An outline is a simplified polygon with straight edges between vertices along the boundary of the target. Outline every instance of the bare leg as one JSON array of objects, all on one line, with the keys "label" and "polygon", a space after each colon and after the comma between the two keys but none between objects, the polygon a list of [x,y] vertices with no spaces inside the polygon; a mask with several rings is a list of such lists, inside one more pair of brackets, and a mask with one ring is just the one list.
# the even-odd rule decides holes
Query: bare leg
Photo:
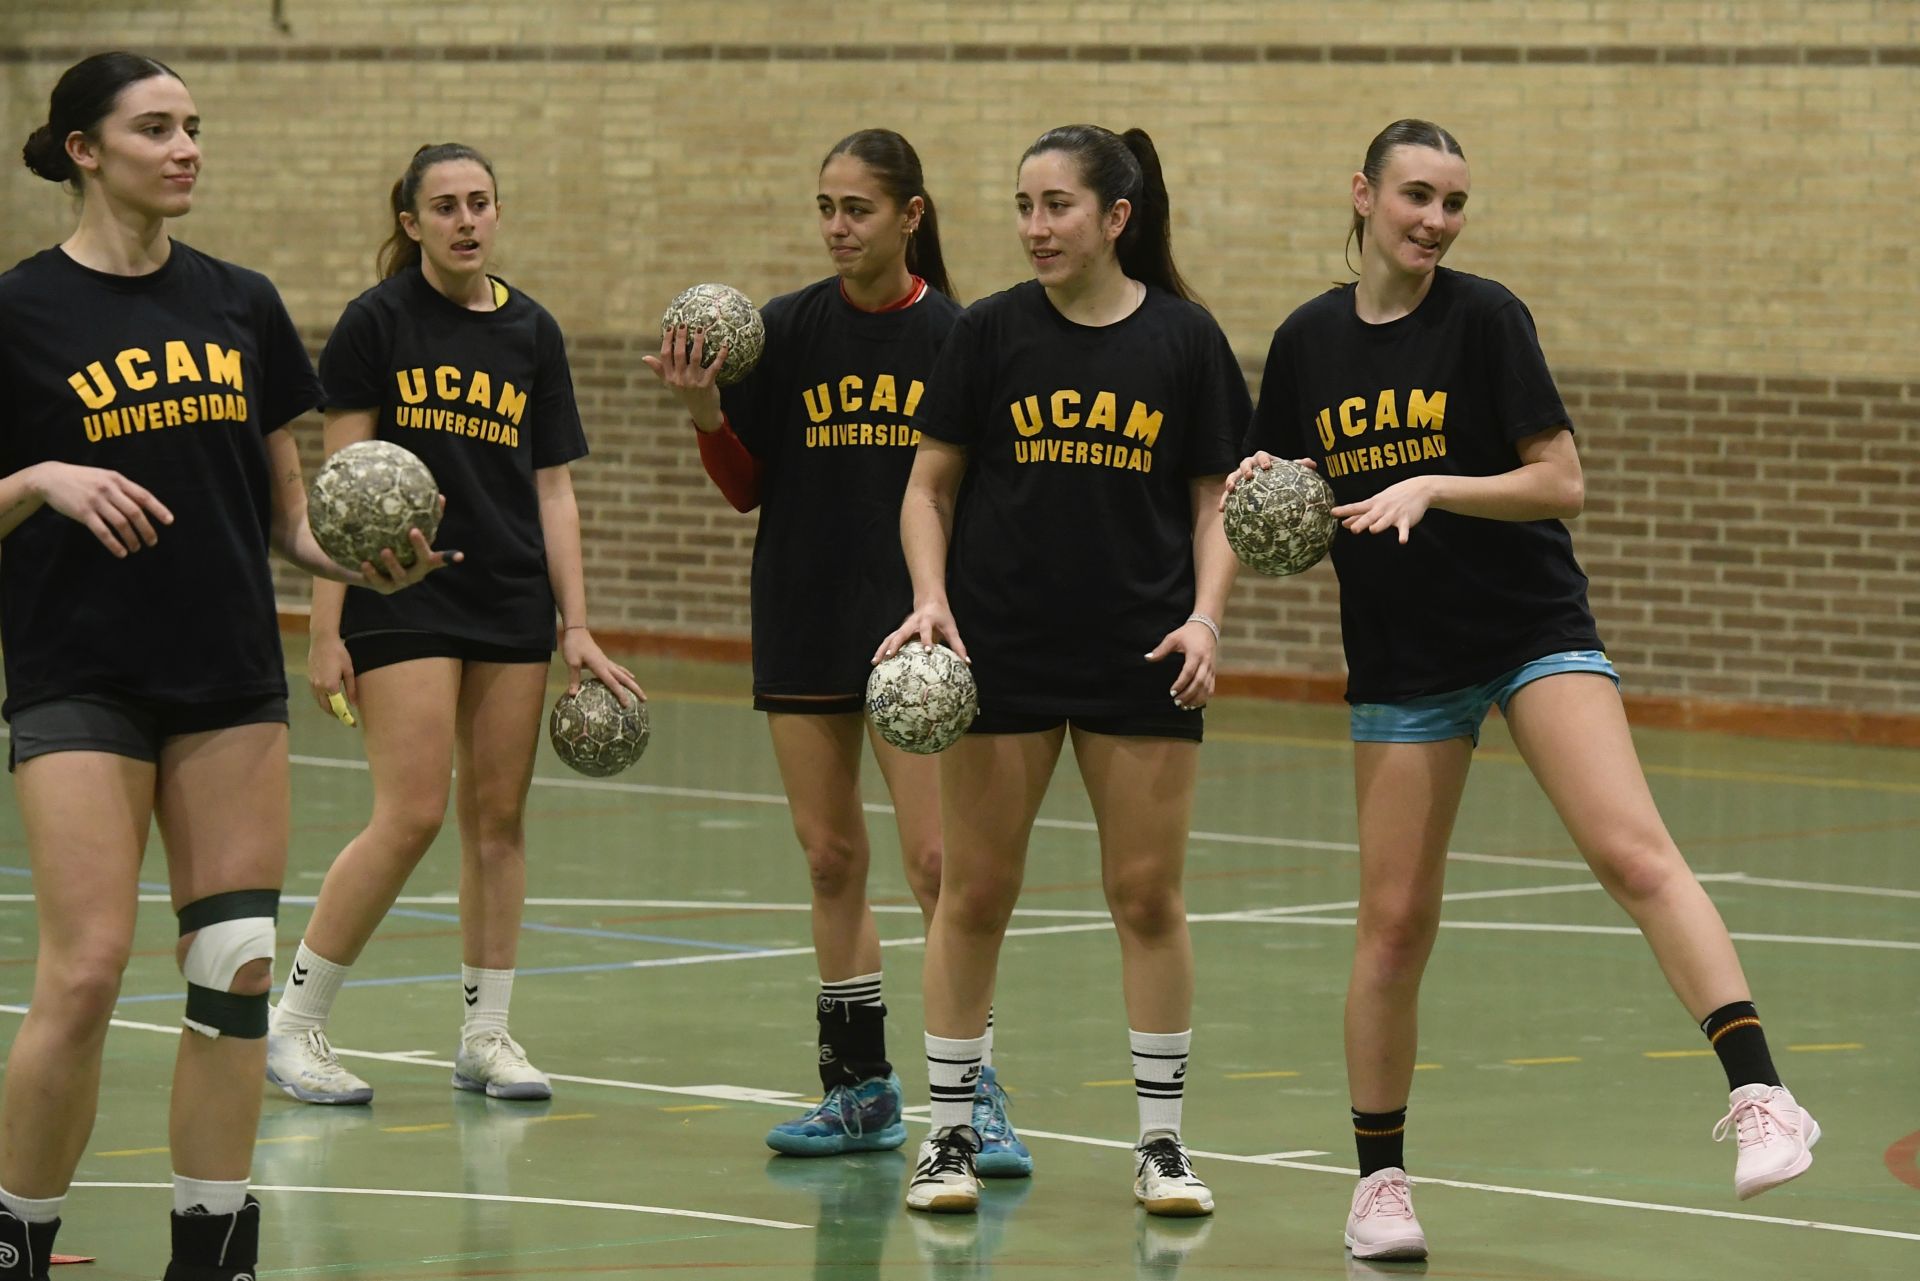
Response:
[{"label": "bare leg", "polygon": [[1396,1111],[1408,1102],[1417,1040],[1417,1006],[1420,983],[1438,931],[1446,851],[1471,761],[1471,740],[1457,739],[1433,743],[1355,743],[1355,764],[1362,888],[1354,959],[1345,1012],[1345,1038],[1350,1092],[1355,1109],[1372,1113]]},{"label": "bare leg", "polygon": [[769,713],[768,722],[797,838],[807,861],[811,884],[812,934],[820,977],[827,983],[878,972],[882,968],[878,935],[867,896],[870,850],[859,788],[862,718],[856,713],[822,715]]},{"label": "bare leg", "polygon": [[907,753],[886,743],[869,725],[869,740],[893,801],[906,881],[921,910],[924,924],[931,923],[940,885],[942,846],[938,758]]},{"label": "bare leg", "polygon": [[533,771],[545,697],[547,669],[544,664],[497,664],[465,663],[459,691],[457,725],[458,759],[457,806],[462,848],[460,893],[464,964],[477,968],[508,970],[515,968],[526,893],[525,807]]},{"label": "bare leg", "polygon": [[0,1090],[0,1186],[19,1196],[41,1200],[65,1194],[84,1151],[97,1113],[103,1045],[133,937],[140,865],[151,816],[155,769],[150,763],[98,752],[58,752],[20,763],[14,783],[31,858],[39,940],[31,1005],[14,1038]]}]

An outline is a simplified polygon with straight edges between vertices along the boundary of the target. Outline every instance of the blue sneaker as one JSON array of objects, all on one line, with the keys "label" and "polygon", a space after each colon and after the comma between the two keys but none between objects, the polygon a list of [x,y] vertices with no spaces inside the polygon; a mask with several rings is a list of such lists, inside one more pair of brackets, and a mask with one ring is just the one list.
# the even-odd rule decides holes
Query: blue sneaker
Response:
[{"label": "blue sneaker", "polygon": [[975,1158],[976,1173],[983,1178],[1023,1178],[1032,1175],[1033,1161],[1029,1149],[1017,1136],[1008,1117],[1009,1102],[1005,1090],[999,1085],[993,1066],[983,1066],[974,1098],[971,1124],[982,1140],[982,1148]]},{"label": "blue sneaker", "polygon": [[854,1085],[835,1085],[820,1103],[802,1116],[775,1126],[766,1135],[766,1144],[777,1152],[798,1156],[826,1156],[852,1152],[892,1150],[905,1144],[906,1130],[902,1117],[903,1093],[897,1074],[883,1079],[873,1078]]}]

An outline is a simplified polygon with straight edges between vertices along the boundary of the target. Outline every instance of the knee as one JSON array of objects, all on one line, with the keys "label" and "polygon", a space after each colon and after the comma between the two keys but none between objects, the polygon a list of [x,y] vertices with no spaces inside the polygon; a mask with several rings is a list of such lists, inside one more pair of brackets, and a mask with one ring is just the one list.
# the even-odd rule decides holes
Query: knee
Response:
[{"label": "knee", "polygon": [[1366,905],[1360,914],[1355,954],[1366,968],[1386,981],[1418,980],[1433,948],[1439,925],[1439,910],[1405,901]]},{"label": "knee", "polygon": [[408,865],[417,863],[436,840],[443,825],[445,808],[443,799],[438,809],[425,804],[397,805],[377,814],[375,821],[384,838],[381,844]]},{"label": "knee", "polygon": [[1184,898],[1178,881],[1157,873],[1109,876],[1105,886],[1107,904],[1117,930],[1135,939],[1162,939],[1185,928]]},{"label": "knee", "polygon": [[838,899],[851,894],[864,894],[868,869],[868,850],[864,840],[854,840],[834,832],[801,832],[800,837],[808,868],[812,892],[816,899]]},{"label": "knee", "polygon": [[903,870],[910,889],[918,900],[930,903],[936,899],[940,890],[942,874],[942,849],[938,840],[925,845],[910,847],[903,851]]},{"label": "knee", "polygon": [[1628,905],[1650,902],[1663,897],[1686,874],[1684,862],[1670,841],[1642,839],[1623,843],[1590,859],[1596,875],[1607,890],[1618,902]]},{"label": "knee", "polygon": [[975,936],[1000,936],[1006,931],[1019,891],[1018,879],[1003,875],[991,873],[962,880],[948,875],[940,887],[937,912],[942,920],[961,932]]},{"label": "knee", "polygon": [[75,1034],[104,1034],[117,1001],[129,953],[128,946],[101,944],[66,952],[57,957],[42,957],[36,977],[33,1012],[41,1018],[51,1018]]}]

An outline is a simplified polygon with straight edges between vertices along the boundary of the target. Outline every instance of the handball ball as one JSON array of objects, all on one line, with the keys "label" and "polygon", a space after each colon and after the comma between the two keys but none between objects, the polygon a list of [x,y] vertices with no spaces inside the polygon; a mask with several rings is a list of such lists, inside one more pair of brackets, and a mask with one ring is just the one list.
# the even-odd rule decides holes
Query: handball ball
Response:
[{"label": "handball ball", "polygon": [[621,772],[640,758],[647,746],[651,731],[645,702],[636,698],[631,706],[624,704],[618,694],[594,677],[583,675],[578,694],[561,693],[549,717],[549,739],[562,761],[576,772],[593,777],[605,777]]},{"label": "handball ball", "polygon": [[424,463],[410,451],[386,441],[370,440],[349,444],[326,459],[309,492],[309,522],[319,546],[340,566],[355,571],[366,561],[378,562],[381,550],[392,547],[401,565],[411,567],[416,557],[408,532],[417,526],[431,543],[440,522],[439,492],[434,478]]},{"label": "handball ball", "polygon": [[663,338],[676,328],[687,327],[691,345],[692,333],[705,331],[704,364],[709,367],[723,344],[729,351],[715,382],[722,387],[730,386],[745,378],[762,356],[765,345],[765,329],[759,313],[745,294],[725,284],[705,283],[690,287],[673,300],[662,317]]},{"label": "handball ball", "polygon": [[1228,542],[1244,565],[1265,576],[1297,575],[1318,563],[1328,551],[1338,523],[1331,510],[1335,502],[1329,484],[1315,472],[1291,461],[1275,460],[1269,470],[1254,469],[1252,478],[1240,481],[1226,499],[1223,528]]},{"label": "handball ball", "polygon": [[882,739],[901,750],[920,755],[939,753],[959,740],[978,714],[977,691],[968,665],[946,646],[912,641],[872,670],[866,689],[866,710]]}]

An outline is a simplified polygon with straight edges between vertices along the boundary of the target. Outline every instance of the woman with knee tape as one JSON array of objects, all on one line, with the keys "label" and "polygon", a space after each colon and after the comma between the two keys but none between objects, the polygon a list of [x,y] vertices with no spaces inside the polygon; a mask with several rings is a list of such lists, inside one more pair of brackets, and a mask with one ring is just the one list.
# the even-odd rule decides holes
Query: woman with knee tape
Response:
[{"label": "woman with knee tape", "polygon": [[130,53],[101,53],[68,68],[52,94],[49,118],[25,143],[27,167],[81,195],[76,232],[0,276],[0,388],[8,405],[0,495],[0,602],[16,795],[27,835],[40,933],[32,1003],[10,1050],[0,1104],[0,1281],[44,1278],[63,1203],[94,1123],[105,1034],[132,943],[140,864],[151,822],[164,842],[188,996],[169,1113],[175,1202],[168,1281],[234,1281],[255,1271],[260,1206],[247,1192],[265,1044],[275,920],[289,833],[286,687],[268,559],[270,548],[301,569],[389,591],[412,584],[445,561],[413,530],[416,566],[403,572],[390,548],[354,577],[337,568],[313,541],[290,423],[319,399],[312,368],[273,286],[262,276],[202,254],[170,237],[166,221],[189,213],[201,164],[198,111],[184,83],[164,64]]},{"label": "woman with knee tape", "polygon": [[543,1101],[551,1084],[507,1029],[526,888],[524,814],[543,717],[548,666],[557,644],[576,691],[584,671],[630,702],[644,697],[632,674],[607,658],[588,631],[579,518],[569,464],[587,453],[561,330],[541,304],[487,271],[501,215],[494,169],[480,152],[459,143],[419,147],[391,192],[392,232],[380,255],[382,281],[348,304],[321,357],[327,452],[377,436],[420,455],[453,501],[440,536],[466,549],[466,566],[393,600],[324,580],[315,582],[307,678],[319,706],[342,696],[359,709],[375,795],[371,819],[329,868],[269,1030],[268,1080],[293,1098],[320,1105],[369,1103],[372,1087],[340,1064],[324,1030],[340,986],[438,833],[453,791],[461,843],[462,1025],[454,1056],[453,1087],[498,1098]]}]

